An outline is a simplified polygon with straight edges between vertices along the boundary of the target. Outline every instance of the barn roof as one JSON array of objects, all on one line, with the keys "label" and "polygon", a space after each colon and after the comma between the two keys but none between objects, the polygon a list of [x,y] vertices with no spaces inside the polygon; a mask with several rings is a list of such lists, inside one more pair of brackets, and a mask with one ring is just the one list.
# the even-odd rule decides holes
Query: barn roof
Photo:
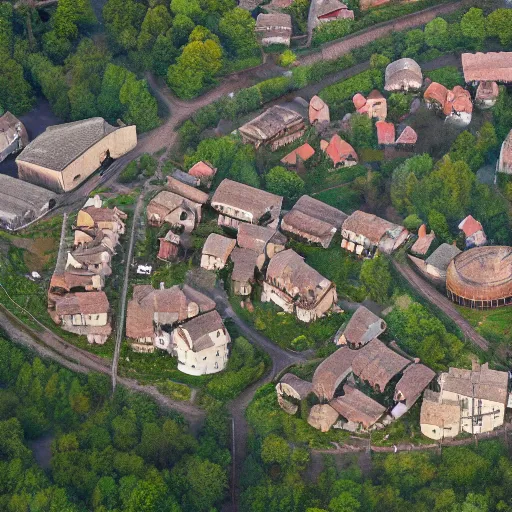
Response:
[{"label": "barn roof", "polygon": [[40,135],[27,145],[16,160],[30,163],[59,172],[61,172],[70,164],[95,144],[111,133],[119,129],[107,123],[101,116],[88,119],[49,127]]},{"label": "barn roof", "polygon": [[226,262],[228,258],[236,244],[236,240],[220,235],[216,233],[211,233],[206,240],[202,250],[202,254],[209,255],[222,260]]},{"label": "barn roof", "polygon": [[192,341],[192,345],[191,349],[196,352],[209,348],[215,345],[211,338],[210,339],[209,334],[224,327],[223,321],[218,312],[214,310],[204,314],[195,317],[180,326],[180,329],[188,333]]},{"label": "barn roof", "polygon": [[359,345],[363,345],[377,337],[386,330],[387,325],[383,320],[361,304],[352,316],[347,324],[343,334],[349,344]]},{"label": "barn roof", "polygon": [[466,53],[462,53],[462,64],[464,76],[466,82],[480,81],[484,80],[487,81],[512,82],[512,52],[497,52],[481,53],[479,52],[474,54]]},{"label": "barn roof", "polygon": [[81,314],[97,314],[106,313],[110,310],[108,299],[105,293],[101,291],[94,292],[84,292],[70,293],[66,295],[61,299],[57,301],[55,306],[56,312],[59,316]]},{"label": "barn roof", "polygon": [[261,114],[239,128],[241,133],[258,140],[265,141],[271,139],[289,126],[293,125],[302,121],[303,117],[295,111],[285,107],[276,105],[271,107]]},{"label": "barn roof", "polygon": [[235,281],[242,282],[247,282],[253,279],[258,256],[258,253],[248,249],[243,249],[239,247],[235,247],[231,254],[231,260],[233,261],[234,265],[231,278]]},{"label": "barn roof", "polygon": [[55,193],[27,182],[0,173],[0,212],[5,212],[16,216],[22,215],[29,210],[36,212],[40,211],[51,200],[57,197]]},{"label": "barn roof", "polygon": [[345,385],[343,389],[344,395],[338,397],[330,402],[330,406],[338,412],[342,416],[349,421],[362,424],[364,428],[368,428],[378,421],[380,417],[384,414],[386,408],[353,386]]},{"label": "barn roof", "polygon": [[371,214],[357,210],[344,221],[342,226],[342,230],[347,230],[357,234],[361,234],[370,240],[374,244],[378,244],[385,234],[394,231],[398,228],[404,229],[403,228],[386,220]]},{"label": "barn roof", "polygon": [[435,372],[423,364],[413,364],[406,369],[395,388],[395,400],[398,400],[398,392],[402,395],[400,400],[405,400],[407,406],[409,407],[414,404],[424,390],[435,377]]},{"label": "barn roof", "polygon": [[426,259],[426,263],[434,267],[443,271],[447,270],[448,266],[454,257],[458,255],[461,252],[456,246],[445,243],[443,243]]}]

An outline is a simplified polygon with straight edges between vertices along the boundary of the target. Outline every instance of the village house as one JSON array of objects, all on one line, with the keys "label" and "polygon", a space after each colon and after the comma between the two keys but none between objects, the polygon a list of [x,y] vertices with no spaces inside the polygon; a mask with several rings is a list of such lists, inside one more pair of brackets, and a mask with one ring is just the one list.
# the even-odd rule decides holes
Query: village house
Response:
[{"label": "village house", "polygon": [[200,179],[186,172],[184,172],[178,169],[176,169],[172,172],[171,177],[178,181],[195,188],[200,185]]},{"label": "village house", "polygon": [[512,128],[507,137],[503,143],[501,147],[500,155],[497,164],[497,172],[501,172],[507,174],[512,174]]},{"label": "village house", "polygon": [[307,143],[305,143],[292,151],[285,156],[281,159],[281,163],[289,167],[291,167],[297,170],[303,170],[302,164],[310,158],[315,154],[315,150]]},{"label": "village house", "polygon": [[113,209],[103,208],[102,199],[97,195],[92,198],[88,199],[82,208],[78,213],[76,221],[76,229],[87,232],[99,229],[103,231],[107,230],[120,235],[125,234],[125,224],[124,222],[127,218],[127,214],[115,206]]},{"label": "village house", "polygon": [[195,164],[189,169],[188,174],[200,180],[200,183],[209,188],[217,172],[217,168],[213,167],[212,163],[200,161]]},{"label": "village house", "polygon": [[305,127],[304,118],[298,113],[286,107],[274,105],[261,114],[239,128],[240,135],[244,144],[253,144],[257,149],[262,145],[268,145],[273,152],[280,147],[292,142],[303,136],[305,132]]},{"label": "village house", "polygon": [[21,151],[28,143],[28,134],[22,122],[8,111],[0,116],[0,162],[1,162],[10,155]]},{"label": "village house", "polygon": [[113,249],[100,243],[95,243],[95,240],[91,244],[83,245],[72,251],[67,252],[66,270],[71,269],[80,269],[89,271],[103,276],[107,276],[111,274],[112,270],[110,265],[112,257],[114,253]]},{"label": "village house", "polygon": [[461,432],[476,434],[490,432],[503,424],[508,398],[508,386],[509,378],[507,372],[498,371],[489,369],[488,363],[481,365],[474,361],[472,370],[454,368],[450,367],[448,373],[442,373],[438,379],[440,393],[427,393],[423,400],[420,422],[422,433],[429,438],[437,440],[449,437],[454,437]]},{"label": "village house", "polygon": [[281,222],[281,231],[295,235],[301,239],[313,243],[320,244],[323,248],[328,248],[336,232],[341,229],[343,223],[347,217],[345,213],[312,197],[304,194],[296,203],[292,209],[283,218]]},{"label": "village house", "polygon": [[50,315],[55,323],[59,324],[63,330],[79,335],[86,335],[89,343],[104,344],[111,333],[112,329],[110,323],[110,307],[106,294],[100,291],[69,293],[58,299],[55,303],[54,309],[49,311]]},{"label": "village house", "polygon": [[409,255],[409,259],[424,273],[433,280],[441,284],[445,282],[447,273],[447,269],[450,263],[461,251],[454,245],[443,243],[425,260]]},{"label": "village house", "polygon": [[334,340],[337,345],[347,345],[352,349],[358,349],[365,345],[376,338],[386,330],[387,326],[386,322],[373,313],[364,306],[360,305],[357,309],[348,322],[336,335]]},{"label": "village house", "polygon": [[476,85],[482,82],[496,82],[504,84],[508,84],[512,83],[512,52],[497,52],[481,53],[479,52],[475,54],[467,53],[463,53],[461,57],[465,82],[469,84]]},{"label": "village house", "polygon": [[137,144],[136,126],[113,127],[102,118],[97,117],[49,127],[40,135],[27,145],[16,159],[18,174],[21,179],[59,193],[67,192],[76,188],[104,164],[112,159],[116,159],[131,151]]},{"label": "village house", "polygon": [[238,230],[237,237],[237,246],[243,249],[248,249],[254,252],[258,255],[257,266],[260,271],[267,259],[271,259],[277,253],[284,250],[287,240],[286,236],[273,228],[251,224],[241,223]]},{"label": "village house", "polygon": [[376,337],[358,350],[353,350],[346,346],[341,347],[323,361],[317,368],[313,376],[313,390],[321,401],[331,401],[335,396],[339,385],[352,373],[363,381],[368,382],[378,393],[383,393],[388,383],[409,365],[409,361],[389,348]]},{"label": "village house", "polygon": [[290,373],[286,373],[280,380],[276,386],[277,397],[280,407],[289,414],[293,415],[298,412],[301,401],[306,399],[312,391],[313,386],[311,382],[306,381]]},{"label": "village house", "polygon": [[413,148],[417,141],[418,137],[417,132],[410,126],[405,126],[398,137],[395,142],[396,146],[400,149],[409,149]]},{"label": "village house", "polygon": [[192,202],[175,193],[165,190],[158,193],[147,205],[146,212],[148,224],[152,226],[160,227],[165,223],[175,227],[181,226],[186,233],[192,232],[193,230],[200,221],[201,215],[201,204]]},{"label": "village house", "polygon": [[181,242],[181,237],[169,230],[164,238],[159,238],[159,250],[157,258],[163,261],[171,261],[178,257],[179,249]]},{"label": "village house", "polygon": [[315,125],[324,126],[330,124],[330,114],[328,105],[319,97],[316,95],[311,98],[309,105],[309,121],[311,125]]},{"label": "village house", "polygon": [[418,231],[418,238],[414,243],[411,248],[411,253],[417,256],[426,256],[436,238],[435,233],[432,229],[428,235],[427,232],[426,224],[422,224]]},{"label": "village house", "polygon": [[421,67],[413,59],[407,58],[403,58],[389,64],[386,68],[385,73],[385,90],[389,92],[401,92],[416,91],[420,90],[423,84],[423,77]]},{"label": "village house", "polygon": [[504,246],[484,246],[470,249],[455,256],[449,264],[446,274],[446,285],[448,297],[455,303],[472,308],[483,309],[498,307],[512,304],[512,247]]},{"label": "village house", "polygon": [[475,105],[483,110],[491,108],[495,105],[499,95],[499,88],[497,83],[493,81],[482,81],[478,84],[475,96]]},{"label": "village house", "polygon": [[341,138],[338,134],[334,134],[329,142],[322,140],[321,143],[321,148],[331,160],[334,166],[348,167],[356,165],[358,162],[358,155],[352,146]]},{"label": "village house", "polygon": [[446,120],[455,124],[462,126],[466,126],[471,122],[473,107],[470,93],[458,85],[451,90],[436,82],[432,82],[426,90],[424,94],[424,98],[427,108],[432,110],[441,115],[446,116]]},{"label": "village house", "polygon": [[354,11],[348,9],[347,5],[337,0],[313,0],[311,3],[308,16],[308,25],[312,30],[321,24],[341,19],[354,19]]},{"label": "village house", "polygon": [[354,432],[361,430],[367,430],[378,422],[380,418],[385,414],[386,408],[353,386],[348,384],[344,384],[342,394],[328,403],[342,418],[340,425],[334,424],[335,427]]},{"label": "village house", "polygon": [[350,252],[354,252],[359,255],[372,257],[377,250],[386,254],[390,254],[397,249],[406,241],[409,236],[409,232],[402,226],[397,225],[371,214],[366,213],[358,210],[348,217],[343,223],[341,232],[342,236],[341,248]]},{"label": "village house", "polygon": [[202,250],[201,263],[201,267],[207,270],[221,270],[226,264],[230,255],[236,244],[236,240],[228,238],[224,236],[215,233],[211,233],[206,240]]},{"label": "village house", "polygon": [[224,179],[216,190],[211,200],[211,207],[219,213],[218,224],[227,228],[238,229],[239,224],[242,222],[272,226],[277,227],[282,205],[283,197],[234,181],[228,179]]},{"label": "village house", "polygon": [[353,102],[357,113],[368,116],[370,118],[376,118],[377,120],[384,121],[387,116],[387,102],[383,95],[377,90],[373,90],[366,99],[362,94],[358,93],[353,97]]},{"label": "village house", "polygon": [[377,121],[375,125],[377,132],[377,140],[379,146],[389,146],[395,144],[395,127],[393,123],[382,121]]},{"label": "village house", "polygon": [[290,46],[290,44],[292,33],[292,23],[291,16],[287,14],[275,12],[274,13],[266,14],[261,13],[257,16],[255,29],[262,45],[262,46],[277,45],[281,45]]},{"label": "village house", "polygon": [[17,230],[44,216],[48,212],[55,207],[57,196],[51,191],[11,177],[4,174],[0,174],[0,228],[12,231]]},{"label": "village house", "polygon": [[180,325],[172,331],[172,355],[176,355],[178,362],[178,370],[190,375],[204,375],[217,373],[225,369],[228,361],[229,351],[228,346],[231,339],[218,312],[214,310],[194,318]]},{"label": "village house", "polygon": [[426,388],[436,376],[433,370],[422,364],[414,363],[405,369],[401,378],[395,386],[394,399],[397,403],[390,413],[395,418],[399,418],[413,406]]},{"label": "village house", "polygon": [[155,289],[150,285],[135,285],[133,289],[133,298],[128,302],[126,324],[126,336],[132,340],[131,347],[135,352],[152,353],[157,348],[172,353],[171,338],[172,328],[200,314],[207,313],[215,309],[215,302],[196,290],[186,285],[181,286],[177,285],[166,289],[162,283],[159,289]]},{"label": "village house", "polygon": [[458,226],[459,230],[463,231],[465,239],[466,248],[478,247],[487,244],[487,238],[480,222],[479,222],[470,215],[468,215]]},{"label": "village house", "polygon": [[335,284],[331,282],[305,263],[304,258],[289,248],[275,255],[269,262],[261,296],[261,302],[273,302],[288,313],[294,313],[298,319],[304,322],[310,322],[322,317],[336,304],[337,298]]},{"label": "village house", "polygon": [[249,249],[244,249],[236,246],[231,253],[231,259],[233,263],[233,270],[231,275],[232,287],[233,292],[235,295],[248,296],[252,293],[252,287],[255,281],[255,270],[258,265],[258,259],[260,255],[256,252]]},{"label": "village house", "polygon": [[307,421],[309,425],[318,430],[324,433],[329,431],[335,424],[339,420],[339,415],[337,411],[332,407],[328,404],[316,404],[311,407],[308,417]]}]

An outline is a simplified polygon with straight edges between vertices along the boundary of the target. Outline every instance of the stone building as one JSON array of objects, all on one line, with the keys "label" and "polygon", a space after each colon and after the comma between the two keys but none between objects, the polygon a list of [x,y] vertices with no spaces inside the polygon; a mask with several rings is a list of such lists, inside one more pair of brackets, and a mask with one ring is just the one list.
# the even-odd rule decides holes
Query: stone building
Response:
[{"label": "stone building", "polygon": [[202,250],[201,263],[201,267],[207,270],[219,270],[223,268],[228,261],[230,255],[236,244],[236,240],[215,233],[211,233],[206,240]]},{"label": "stone building", "polygon": [[311,125],[328,125],[330,122],[330,114],[328,105],[319,97],[316,95],[311,98],[308,111],[309,117],[309,121]]},{"label": "stone building", "polygon": [[475,105],[483,110],[491,108],[495,105],[499,95],[499,88],[497,83],[493,81],[483,81],[478,84],[477,89],[475,95]]},{"label": "stone building", "polygon": [[212,163],[200,161],[195,164],[189,169],[188,174],[193,177],[199,179],[200,183],[209,188],[217,172],[217,168],[213,167]]},{"label": "stone building", "polygon": [[22,122],[8,111],[0,116],[0,162],[1,162],[10,155],[21,151],[28,143],[28,134]]},{"label": "stone building", "polygon": [[386,322],[362,305],[357,309],[348,322],[344,329],[335,336],[335,343],[338,345],[347,345],[352,349],[358,349],[365,345],[376,338],[386,330],[387,326]]},{"label": "stone building", "polygon": [[489,369],[488,363],[480,365],[474,361],[472,370],[454,368],[450,367],[448,373],[442,373],[438,380],[440,393],[426,393],[423,402],[420,420],[422,434],[436,440],[457,436],[460,432],[475,434],[490,432],[503,424],[508,400],[508,386],[509,378],[507,372],[498,371]]},{"label": "stone building", "polygon": [[447,270],[450,263],[461,251],[454,245],[443,243],[432,252],[429,257],[423,260],[413,256],[409,255],[409,259],[424,273],[439,284],[444,284],[447,274]]},{"label": "stone building", "polygon": [[117,159],[132,150],[137,144],[136,126],[115,127],[110,125],[102,118],[89,119],[50,127],[26,146],[16,160],[19,178],[59,193],[71,191],[82,183],[105,163],[111,159]]},{"label": "stone building", "polygon": [[458,85],[451,90],[436,82],[432,82],[426,90],[424,94],[424,100],[428,108],[445,117],[446,120],[460,126],[465,126],[470,123],[472,116],[473,106],[470,93]]},{"label": "stone building", "polygon": [[275,12],[267,14],[261,13],[257,16],[255,29],[262,45],[262,46],[277,45],[281,45],[290,46],[290,44],[292,33],[292,23],[291,16],[288,14]]},{"label": "stone building", "polygon": [[366,99],[362,94],[358,93],[353,97],[353,103],[357,113],[368,116],[370,118],[376,118],[377,120],[384,121],[387,116],[387,101],[383,95],[377,90],[370,91],[370,93]]},{"label": "stone building", "polygon": [[241,222],[277,227],[282,205],[283,197],[234,181],[228,179],[224,179],[216,190],[211,200],[211,207],[219,213],[218,224],[228,228],[237,229]]},{"label": "stone building", "polygon": [[409,58],[403,58],[389,64],[386,68],[385,73],[385,90],[389,92],[404,92],[420,90],[423,84],[423,77],[421,69],[417,62]]},{"label": "stone building", "polygon": [[455,256],[448,266],[446,274],[446,285],[448,297],[454,302],[460,305],[478,309],[485,309],[508,305],[512,305],[512,247],[504,246],[484,246],[470,249]]},{"label": "stone building", "polygon": [[276,387],[278,403],[285,412],[292,415],[297,413],[299,409],[301,401],[306,399],[312,391],[313,387],[312,383],[304,380],[292,374],[286,373],[280,380]]},{"label": "stone building", "polygon": [[394,418],[400,417],[412,407],[420,397],[422,393],[432,381],[436,375],[434,371],[423,364],[415,363],[406,368],[401,378],[395,386],[394,396],[394,400],[398,404],[392,409],[391,413]]},{"label": "stone building", "polygon": [[233,292],[235,295],[246,296],[250,296],[255,280],[255,271],[258,266],[258,259],[260,255],[256,252],[252,250],[235,247],[231,254],[231,260],[233,263],[233,270],[231,275],[232,287]]},{"label": "stone building", "polygon": [[465,238],[466,248],[478,247],[479,246],[486,245],[487,239],[482,224],[470,215],[468,215],[458,226],[459,230],[463,231]]},{"label": "stone building", "polygon": [[281,233],[274,228],[266,227],[253,224],[241,223],[238,230],[237,237],[237,246],[243,249],[248,249],[254,252],[258,255],[257,266],[261,270],[267,259],[271,259],[276,254],[284,250],[287,240],[286,236]]},{"label": "stone building", "polygon": [[292,142],[303,136],[305,132],[305,127],[304,118],[298,113],[286,107],[276,105],[271,107],[261,114],[239,128],[240,133],[244,144],[253,144],[257,149],[262,145],[268,145],[273,152],[280,147]]},{"label": "stone building", "polygon": [[384,253],[389,254],[396,250],[406,241],[409,236],[409,232],[402,226],[397,225],[371,214],[360,211],[356,211],[343,222],[341,231],[342,237],[341,247],[350,252],[354,252],[358,255],[369,256],[373,256],[377,250]]},{"label": "stone building", "polygon": [[223,370],[228,363],[230,337],[218,312],[214,310],[194,318],[180,325],[172,331],[172,354],[176,356],[178,361],[178,370],[190,375],[203,375],[217,373]]},{"label": "stone building", "polygon": [[171,332],[175,326],[201,314],[207,313],[215,309],[215,302],[196,290],[186,285],[180,286],[175,286],[166,289],[162,283],[159,289],[155,289],[150,285],[135,285],[133,291],[133,297],[128,303],[126,323],[126,336],[132,340],[131,347],[135,352],[154,352],[155,348],[172,352],[171,339]]},{"label": "stone building", "polygon": [[106,294],[101,291],[85,292],[69,293],[56,301],[54,310],[50,310],[50,314],[55,322],[60,325],[64,330],[79,335],[86,335],[89,343],[94,343],[101,344],[105,343],[112,330],[110,323],[110,307]]},{"label": "stone building", "polygon": [[175,227],[181,226],[186,233],[192,232],[198,223],[200,222],[202,205],[189,200],[175,193],[165,190],[158,193],[148,204],[146,208],[146,212],[148,224],[152,226],[160,227],[165,223]]},{"label": "stone building", "polygon": [[418,239],[414,243],[411,248],[411,253],[418,256],[423,257],[427,255],[431,248],[433,243],[436,238],[435,232],[433,230],[427,235],[426,225],[422,224],[418,231]]},{"label": "stone building", "polygon": [[341,229],[343,223],[347,217],[345,213],[335,208],[307,195],[303,195],[296,203],[292,209],[284,216],[281,222],[281,229],[285,232],[296,236],[301,239],[312,243],[319,244],[324,248],[328,248],[336,232]]},{"label": "stone building", "polygon": [[277,254],[271,259],[268,265],[261,298],[262,302],[273,302],[287,312],[295,314],[300,321],[310,322],[322,317],[336,304],[337,298],[335,284],[324,277],[311,267],[305,263],[304,258],[292,250],[288,249]]},{"label": "stone building", "polygon": [[[80,231],[89,231],[97,229],[114,233],[120,235],[125,233],[125,221],[128,215],[116,207],[112,209],[103,207],[102,199],[97,195],[87,201],[78,213],[76,223],[76,228]],[[89,242],[88,238],[86,241]]]},{"label": "stone building", "polygon": [[56,205],[57,196],[52,192],[48,190],[0,173],[0,228],[12,231],[17,230],[42,217]]}]

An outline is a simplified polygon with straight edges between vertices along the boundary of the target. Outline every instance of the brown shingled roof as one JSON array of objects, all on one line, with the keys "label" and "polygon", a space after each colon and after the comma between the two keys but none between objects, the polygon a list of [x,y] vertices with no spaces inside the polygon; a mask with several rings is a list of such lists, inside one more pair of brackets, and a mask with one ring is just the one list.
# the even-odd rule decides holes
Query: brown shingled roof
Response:
[{"label": "brown shingled roof", "polygon": [[166,188],[170,191],[192,201],[196,203],[203,204],[207,202],[209,197],[206,193],[201,191],[196,188],[186,184],[168,175]]},{"label": "brown shingled roof", "polygon": [[[239,128],[240,132],[252,138],[263,141],[271,139],[288,127],[299,123],[303,120],[302,116],[298,113],[286,107],[276,105],[271,107],[261,114]],[[259,14],[258,18],[263,15]]]},{"label": "brown shingled roof", "polygon": [[461,415],[460,406],[456,401],[447,401],[439,402],[439,393],[434,393],[427,390],[424,395],[420,415],[420,424],[437,426],[443,428],[446,426],[459,423]]},{"label": "brown shingled roof", "polygon": [[389,231],[396,229],[398,226],[386,220],[371,214],[357,210],[344,221],[341,229],[351,231],[357,234],[361,234],[370,240],[374,244],[378,244],[384,235]]},{"label": "brown shingled roof", "polygon": [[343,391],[344,395],[336,398],[328,404],[342,416],[349,421],[362,424],[364,428],[368,428],[378,421],[378,420],[384,413],[386,408],[354,387],[345,384]]},{"label": "brown shingled roof", "polygon": [[211,233],[206,240],[202,250],[202,254],[209,255],[214,257],[220,259],[225,262],[228,258],[236,244],[236,240],[220,235],[216,233]]},{"label": "brown shingled roof", "polygon": [[235,247],[231,254],[231,259],[234,263],[233,271],[231,276],[232,280],[242,282],[247,282],[253,279],[258,256],[259,254],[251,250]]},{"label": "brown shingled roof", "polygon": [[108,313],[110,309],[108,299],[105,293],[101,291],[95,292],[84,292],[70,293],[66,295],[61,299],[56,302],[56,306],[55,308],[57,315],[62,316],[66,315],[85,314],[85,315],[94,314]]},{"label": "brown shingled roof", "polygon": [[413,405],[424,390],[435,377],[435,372],[423,364],[414,364],[405,369],[402,377],[397,384],[395,388],[394,401],[405,401],[406,406],[409,407]]},{"label": "brown shingled roof", "polygon": [[239,247],[252,250],[259,254],[263,253],[266,245],[272,238],[276,234],[276,230],[272,228],[256,225],[255,224],[241,223],[238,230],[237,237],[237,242]]},{"label": "brown shingled roof", "polygon": [[387,326],[384,321],[361,304],[350,319],[343,333],[348,343],[354,345],[364,345],[384,332]]},{"label": "brown shingled roof", "polygon": [[179,329],[187,332],[192,340],[192,351],[197,352],[212,347],[214,343],[209,336],[209,334],[220,329],[224,329],[224,325],[222,319],[217,311],[211,311],[211,312],[197,316],[180,326]]},{"label": "brown shingled roof", "polygon": [[467,53],[462,53],[462,64],[465,82],[482,81],[512,82],[512,52],[497,52],[481,53],[479,52],[475,54]]},{"label": "brown shingled roof", "polygon": [[299,395],[301,400],[304,399],[312,392],[313,384],[300,378],[295,375],[290,373],[286,373],[280,380],[280,383],[286,384],[293,388],[298,395]]}]

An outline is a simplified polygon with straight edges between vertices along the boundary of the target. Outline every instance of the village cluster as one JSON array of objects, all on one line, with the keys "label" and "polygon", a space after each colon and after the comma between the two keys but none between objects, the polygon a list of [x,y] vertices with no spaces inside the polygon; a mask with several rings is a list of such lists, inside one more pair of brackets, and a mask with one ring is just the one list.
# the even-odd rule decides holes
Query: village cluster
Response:
[{"label": "village cluster", "polygon": [[[178,258],[183,236],[194,231],[207,207],[215,211],[225,234],[211,233],[202,248],[200,266],[209,271],[228,269],[231,294],[240,297],[242,307],[250,309],[255,290],[261,290],[259,301],[270,302],[304,322],[312,322],[332,312],[340,312],[335,284],[315,270],[287,243],[292,237],[327,249],[339,232],[340,249],[370,259],[378,253],[390,254],[405,246],[410,260],[426,278],[446,287],[448,297],[457,304],[474,308],[490,308],[512,304],[512,248],[489,245],[482,224],[469,215],[458,225],[466,239],[466,251],[453,245],[437,243],[435,233],[422,225],[416,238],[404,227],[360,210],[347,214],[308,195],[301,196],[289,211],[282,211],[283,197],[226,178],[210,193],[218,169],[202,160],[185,172],[176,170],[146,206],[147,225],[167,229],[159,241],[158,259],[171,264]],[[378,338],[386,329],[386,322],[361,305],[346,325],[342,326],[333,341],[340,347],[317,367],[311,383],[287,373],[276,386],[280,406],[292,415],[305,408],[310,425],[324,432],[334,427],[354,431],[380,429],[408,411],[423,393],[421,431],[432,440],[455,436],[461,432],[486,433],[502,424],[508,401],[508,374],[475,363],[472,370],[453,368],[437,377],[434,371]],[[9,144],[0,147],[2,157],[24,148],[17,160],[19,180],[0,175],[0,225],[13,230],[38,218],[55,205],[57,194],[73,190],[107,160],[122,156],[136,145],[135,126],[112,127],[100,118],[51,127],[29,144],[23,125],[9,113],[1,118]],[[189,285],[158,287],[135,285],[127,308],[126,335],[134,352],[148,353],[161,349],[178,359],[178,369],[193,376],[221,372],[228,363],[230,336],[212,299]],[[67,331],[86,336],[90,343],[104,343],[111,332],[111,312],[104,288],[120,236],[124,233],[126,215],[117,208],[108,209],[97,195],[87,201],[77,215],[72,248],[62,248],[47,296],[50,316]],[[457,86],[452,89],[423,78],[421,67],[411,59],[401,59],[386,66],[385,92],[413,91],[447,122],[466,127],[471,121],[474,104],[483,109],[493,106],[498,96],[498,83],[511,82],[511,53],[463,54],[462,64],[468,89]],[[297,99],[292,106],[272,106],[237,130],[243,143],[275,150],[304,136],[307,128],[306,116],[322,137],[318,149],[306,143],[284,156],[281,162],[293,172],[318,151],[323,151],[334,167],[351,166],[360,161],[355,149],[341,136],[350,119],[350,113],[342,120],[339,134],[330,123],[329,106],[316,95],[308,103]],[[387,101],[382,92],[375,90],[364,96],[358,93],[352,98],[356,112],[374,118],[379,147],[392,151],[412,151],[419,135],[403,121],[397,127],[387,120]],[[265,44],[289,43],[291,24],[288,14],[259,14],[257,24]],[[315,2],[316,20],[354,16],[345,5],[336,1]],[[502,146],[496,171],[512,175],[512,130]],[[393,407],[386,407],[361,390],[362,382],[370,385],[376,397],[394,384]]]}]

